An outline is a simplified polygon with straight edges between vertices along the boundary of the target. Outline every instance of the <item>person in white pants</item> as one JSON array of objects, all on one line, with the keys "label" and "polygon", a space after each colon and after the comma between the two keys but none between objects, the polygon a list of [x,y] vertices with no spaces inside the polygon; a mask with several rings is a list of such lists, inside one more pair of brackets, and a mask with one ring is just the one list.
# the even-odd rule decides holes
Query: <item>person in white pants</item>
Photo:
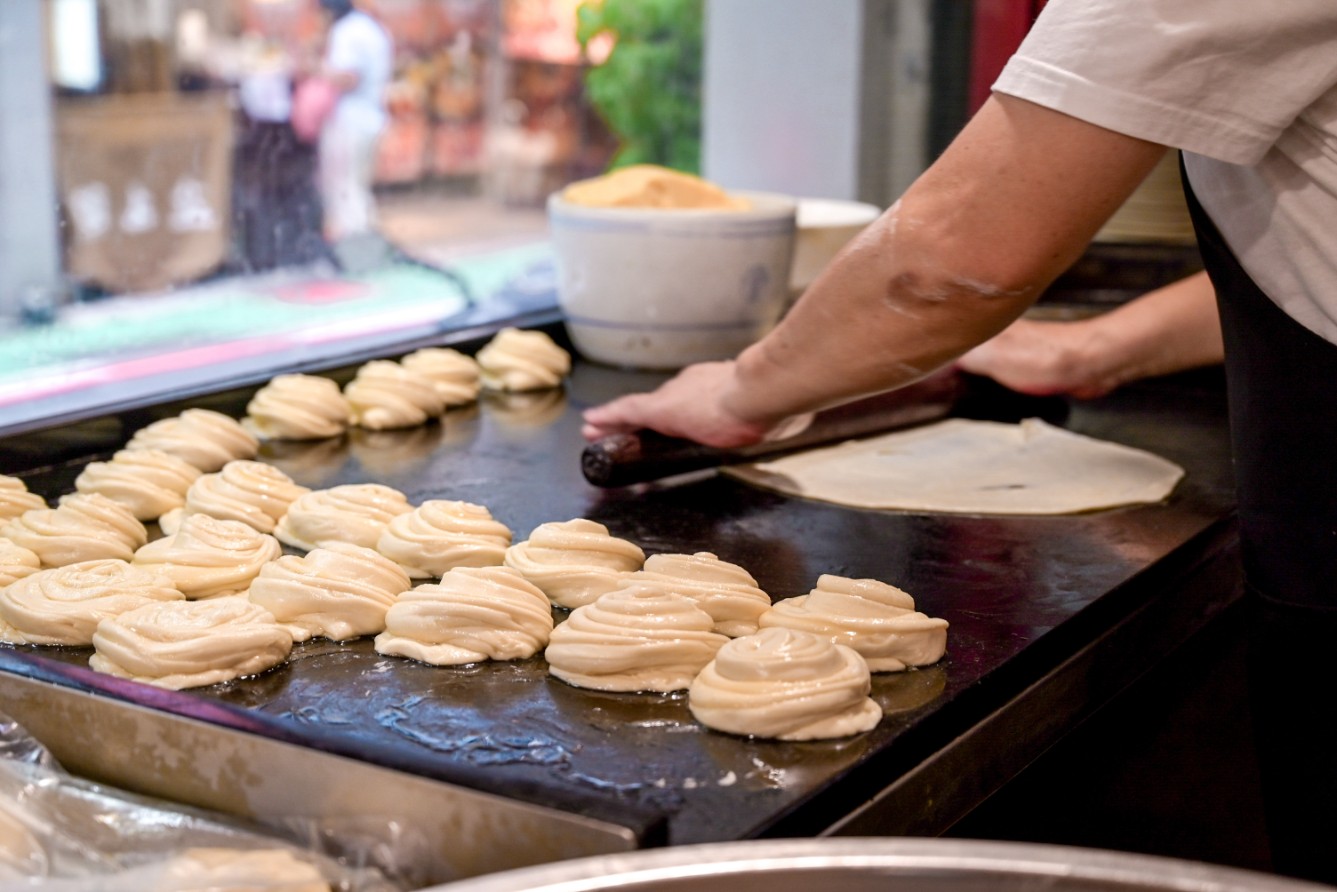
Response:
[{"label": "person in white pants", "polygon": [[342,96],[321,131],[319,143],[320,171],[319,175],[327,239],[334,243],[373,230],[377,218],[372,186],[378,141],[388,121],[384,97],[391,78],[393,65],[393,43],[388,33],[374,18],[356,8],[352,0],[320,0],[332,20],[323,63],[323,75],[337,87]]}]

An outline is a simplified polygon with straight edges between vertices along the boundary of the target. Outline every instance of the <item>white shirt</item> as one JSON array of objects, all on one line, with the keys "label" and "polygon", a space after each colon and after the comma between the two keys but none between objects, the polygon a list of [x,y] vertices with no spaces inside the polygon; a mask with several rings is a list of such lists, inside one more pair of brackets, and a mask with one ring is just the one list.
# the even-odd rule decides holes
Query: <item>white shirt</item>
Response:
[{"label": "white shirt", "polygon": [[1240,262],[1263,291],[1293,318],[1328,341],[1337,343],[1337,0],[1051,0],[993,88],[1127,135],[1185,150],[1185,165],[1194,191]]},{"label": "white shirt", "polygon": [[393,74],[393,43],[387,32],[370,16],[355,9],[339,18],[329,30],[325,59],[326,67],[334,70],[355,72],[358,76],[358,85],[342,97],[335,112],[337,122],[379,131],[386,123],[385,94]]}]

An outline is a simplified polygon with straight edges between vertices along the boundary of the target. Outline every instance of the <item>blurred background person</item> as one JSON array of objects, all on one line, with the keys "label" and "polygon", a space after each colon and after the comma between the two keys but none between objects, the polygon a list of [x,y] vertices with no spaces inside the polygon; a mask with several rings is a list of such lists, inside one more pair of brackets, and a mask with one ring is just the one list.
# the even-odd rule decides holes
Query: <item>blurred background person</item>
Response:
[{"label": "blurred background person", "polygon": [[337,104],[322,128],[319,142],[320,178],[326,237],[333,244],[372,232],[377,221],[372,186],[378,141],[388,121],[385,97],[393,72],[393,42],[386,30],[371,16],[356,7],[353,0],[319,0],[330,21],[321,75],[339,92]]}]

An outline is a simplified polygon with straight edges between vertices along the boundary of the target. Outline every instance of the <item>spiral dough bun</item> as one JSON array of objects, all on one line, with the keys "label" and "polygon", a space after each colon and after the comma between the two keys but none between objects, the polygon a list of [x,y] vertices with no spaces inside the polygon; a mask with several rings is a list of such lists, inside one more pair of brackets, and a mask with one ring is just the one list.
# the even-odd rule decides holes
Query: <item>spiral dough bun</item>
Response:
[{"label": "spiral dough bun", "polygon": [[604,525],[587,519],[575,519],[570,521],[545,523],[534,529],[526,541],[513,545],[505,552],[504,565],[514,568],[545,592],[556,606],[572,609],[592,603],[597,597],[618,587],[630,573],[640,568],[645,560],[644,552],[635,543],[612,536]]},{"label": "spiral dough bun", "polygon": [[98,621],[153,602],[184,600],[184,596],[166,575],[114,559],[100,559],[40,571],[23,578],[0,591],[0,640],[12,643],[82,646],[89,645]]},{"label": "spiral dough bun", "polygon": [[75,480],[75,489],[81,493],[97,493],[124,505],[140,521],[154,520],[184,505],[187,491],[203,472],[178,456],[155,449],[122,449],[114,454],[110,461],[89,463]]},{"label": "spiral dough bun", "polygon": [[709,728],[738,735],[796,741],[844,737],[872,729],[880,720],[883,712],[869,696],[871,685],[870,670],[860,654],[825,637],[791,629],[771,628],[732,640],[721,648],[713,661],[700,672],[689,689],[688,706],[694,717]]},{"label": "spiral dough bun", "polygon": [[480,389],[480,370],[476,360],[455,350],[447,348],[423,348],[407,355],[400,361],[404,367],[432,381],[438,395],[446,407],[466,405],[475,401]]},{"label": "spiral dough bun", "polygon": [[509,391],[525,391],[557,387],[572,368],[570,355],[542,331],[504,328],[477,353],[477,361],[480,367],[482,385],[490,390]]},{"label": "spiral dough bun", "polygon": [[94,670],[174,690],[205,686],[265,671],[284,661],[292,649],[292,636],[265,609],[238,595],[203,601],[185,601],[148,604],[100,622],[92,640],[95,651],[88,664]]},{"label": "spiral dough bun", "polygon": [[245,592],[264,564],[279,557],[282,552],[281,545],[273,536],[261,533],[240,521],[216,519],[202,513],[185,517],[176,533],[143,546],[133,555],[135,565],[157,569],[167,575],[188,598],[205,599]]},{"label": "spiral dough bun", "polygon": [[46,508],[47,504],[41,496],[28,491],[26,485],[20,478],[0,474],[0,522],[14,518],[30,510]]},{"label": "spiral dough bun", "polygon": [[360,367],[355,377],[343,390],[352,409],[354,424],[372,430],[398,429],[417,426],[443,413],[444,404],[431,379],[390,360],[373,360]]},{"label": "spiral dough bun", "polygon": [[393,561],[368,548],[347,543],[334,542],[301,556],[285,555],[264,565],[249,588],[248,599],[270,611],[278,621],[286,626],[295,641],[305,641],[315,635],[339,641],[376,633],[384,630],[386,612],[412,583],[406,572]]},{"label": "spiral dough bun", "polygon": [[501,567],[460,567],[447,572],[440,582],[420,585],[404,593],[386,614],[386,631],[376,638],[375,649],[382,654],[403,656],[434,665],[460,665],[489,660],[510,660],[530,658],[547,646],[553,627],[552,609],[545,594],[512,569]]},{"label": "spiral dough bun", "polygon": [[274,533],[280,541],[293,547],[308,551],[335,542],[346,542],[374,549],[381,535],[394,517],[411,512],[413,507],[402,492],[381,484],[368,483],[341,485],[304,494],[291,503],[287,511],[275,528]]},{"label": "spiral dough bun", "polygon": [[129,561],[136,550],[147,542],[147,530],[128,508],[97,493],[75,493],[61,497],[57,507],[30,510],[0,526],[0,535],[36,554],[44,567],[57,567],[89,560],[111,558]]},{"label": "spiral dough bun", "polygon": [[205,473],[216,471],[232,460],[253,458],[258,454],[259,444],[258,439],[234,419],[213,410],[193,408],[184,411],[177,416],[159,420],[137,431],[126,445],[126,450],[155,449],[177,456]]},{"label": "spiral dough bun", "polygon": [[787,627],[826,636],[859,652],[874,672],[902,671],[908,667],[928,665],[940,659],[945,651],[948,622],[915,611],[912,596],[893,586],[873,579],[853,579],[824,573],[810,594],[780,601],[760,618],[760,627]]},{"label": "spiral dough bun", "polygon": [[689,597],[660,591],[654,586],[629,585],[601,596],[594,603],[575,609],[567,620],[554,629],[546,654],[552,675],[575,686],[607,691],[636,692],[642,691],[667,692],[686,689],[694,678],[729,638],[713,631],[714,620]]},{"label": "spiral dough bun", "polygon": [[487,507],[462,501],[428,500],[410,512],[393,517],[377,541],[377,550],[400,564],[414,578],[440,577],[455,567],[500,566],[513,535],[508,527],[493,519]]},{"label": "spiral dough bun", "polygon": [[287,374],[276,376],[254,394],[247,406],[247,416],[241,421],[244,427],[262,439],[293,440],[311,440],[337,436],[346,430],[352,419],[352,409],[337,383],[330,379],[311,375]]}]

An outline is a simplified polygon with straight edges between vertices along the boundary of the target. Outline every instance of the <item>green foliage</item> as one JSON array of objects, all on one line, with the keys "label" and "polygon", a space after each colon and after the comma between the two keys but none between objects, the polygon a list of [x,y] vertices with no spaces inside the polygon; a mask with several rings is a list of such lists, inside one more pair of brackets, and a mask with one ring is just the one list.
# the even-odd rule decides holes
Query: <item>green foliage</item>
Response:
[{"label": "green foliage", "polygon": [[585,0],[578,8],[577,36],[583,48],[599,34],[608,33],[615,39],[614,47],[606,60],[586,73],[585,84],[588,98],[620,143],[611,168],[643,163],[652,163],[691,173],[699,173],[703,11],[704,0]]}]

